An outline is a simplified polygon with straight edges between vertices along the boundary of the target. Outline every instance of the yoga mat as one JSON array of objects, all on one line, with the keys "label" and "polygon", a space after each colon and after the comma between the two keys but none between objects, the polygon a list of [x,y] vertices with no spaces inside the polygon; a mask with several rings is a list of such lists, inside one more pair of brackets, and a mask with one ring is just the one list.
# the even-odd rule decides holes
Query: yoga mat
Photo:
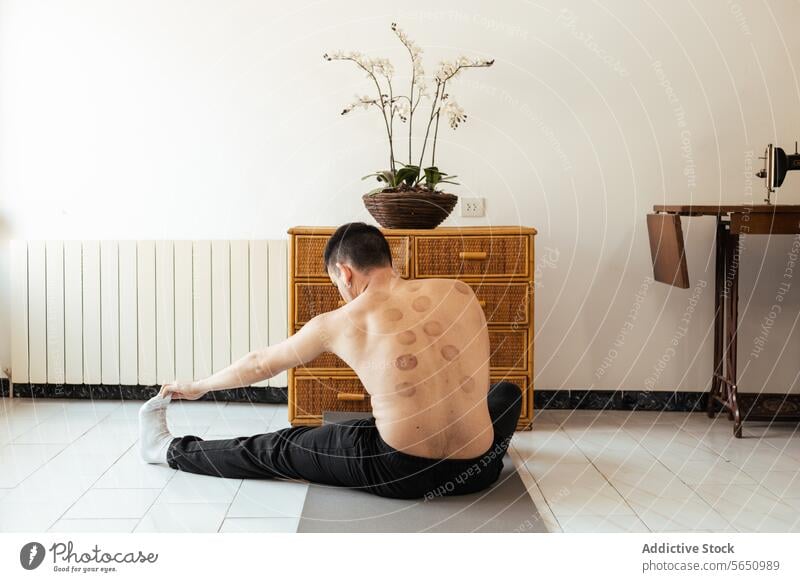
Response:
[{"label": "yoga mat", "polygon": [[[548,531],[510,458],[505,456],[503,470],[497,482],[487,490],[467,495],[408,500],[384,498],[358,490],[313,484],[309,487],[298,528],[298,533],[329,532],[355,533],[390,532],[497,532],[540,533]],[[324,422],[328,423],[365,416],[344,413],[326,414]]]}]

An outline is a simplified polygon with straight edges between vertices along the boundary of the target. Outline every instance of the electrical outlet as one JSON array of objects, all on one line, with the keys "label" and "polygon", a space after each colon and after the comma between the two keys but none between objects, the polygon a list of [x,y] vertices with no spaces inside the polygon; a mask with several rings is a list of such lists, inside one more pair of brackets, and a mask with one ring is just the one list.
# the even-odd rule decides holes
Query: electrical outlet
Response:
[{"label": "electrical outlet", "polygon": [[483,217],[485,214],[485,198],[481,197],[473,198],[465,198],[460,198],[461,216],[464,217]]}]

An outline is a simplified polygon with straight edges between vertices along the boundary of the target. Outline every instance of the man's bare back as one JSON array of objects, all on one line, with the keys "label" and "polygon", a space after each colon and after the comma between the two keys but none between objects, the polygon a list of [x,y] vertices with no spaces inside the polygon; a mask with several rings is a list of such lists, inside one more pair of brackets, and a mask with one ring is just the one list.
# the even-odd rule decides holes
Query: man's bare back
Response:
[{"label": "man's bare back", "polygon": [[373,279],[367,289],[352,301],[325,316],[324,326],[329,335],[326,349],[336,354],[356,372],[370,396],[377,427],[383,439],[394,448],[412,455],[430,458],[472,458],[480,456],[490,448],[494,435],[486,401],[489,384],[489,341],[484,313],[471,288],[463,282],[444,279],[407,280],[394,276]]}]

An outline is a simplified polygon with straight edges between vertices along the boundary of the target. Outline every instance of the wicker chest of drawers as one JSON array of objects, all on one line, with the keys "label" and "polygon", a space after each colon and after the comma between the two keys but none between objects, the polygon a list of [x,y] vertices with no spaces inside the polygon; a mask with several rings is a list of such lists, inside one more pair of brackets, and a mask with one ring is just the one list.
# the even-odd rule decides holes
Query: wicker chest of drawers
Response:
[{"label": "wicker chest of drawers", "polygon": [[[462,280],[473,288],[485,311],[491,344],[490,373],[492,383],[506,378],[523,388],[523,404],[518,430],[530,428],[533,414],[534,330],[534,239],[536,229],[528,227],[441,227],[432,230],[382,229],[390,244],[394,269],[404,278],[449,278]],[[330,353],[325,353],[303,366],[288,371],[289,422],[293,425],[320,425],[324,411],[366,412],[371,411],[369,397],[355,374],[342,360]],[[322,265],[323,249],[335,227],[294,227],[289,230],[288,330],[291,335],[317,314],[335,309],[343,304],[336,288],[330,281]]]}]

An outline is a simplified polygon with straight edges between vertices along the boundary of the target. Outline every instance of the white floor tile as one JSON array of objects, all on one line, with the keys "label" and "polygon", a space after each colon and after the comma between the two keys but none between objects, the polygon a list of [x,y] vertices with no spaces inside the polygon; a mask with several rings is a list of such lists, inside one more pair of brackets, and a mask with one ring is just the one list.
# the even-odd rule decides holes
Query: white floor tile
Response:
[{"label": "white floor tile", "polygon": [[0,468],[0,487],[5,488],[15,487],[27,477],[54,457],[66,447],[62,444],[5,444],[0,447]]},{"label": "white floor tile", "polygon": [[124,421],[116,421],[105,418],[69,445],[69,450],[89,453],[101,451],[121,455],[138,440],[138,422]]},{"label": "white floor tile", "polygon": [[228,512],[228,518],[249,517],[289,517],[300,518],[308,487],[307,483],[276,480],[244,480]]},{"label": "white floor tile", "polygon": [[673,436],[667,436],[663,439],[659,437],[649,436],[641,440],[641,445],[661,461],[663,462],[665,457],[669,457],[686,461],[711,461],[716,460],[719,456],[717,453],[703,445],[700,441],[684,433],[678,433]]},{"label": "white floor tile", "polygon": [[288,428],[292,426],[287,417],[286,414],[276,413],[275,417],[271,421],[266,432],[273,432],[281,429]]},{"label": "white floor tile", "polygon": [[732,514],[744,508],[756,511],[769,512],[782,504],[778,497],[763,487],[756,485],[714,485],[699,485],[695,487],[695,492],[722,514]]},{"label": "white floor tile", "polygon": [[69,462],[66,456],[63,460],[58,456],[55,460],[40,468],[7,495],[6,499],[18,499],[23,502],[37,502],[43,499],[59,499],[68,501],[70,505],[79,499],[92,485],[104,470],[93,466],[92,462],[83,457],[77,462]]},{"label": "white floor tile", "polygon": [[650,499],[687,499],[693,495],[693,491],[673,473],[660,464],[657,464],[644,471],[622,469],[605,475],[611,484],[624,498],[643,501]]},{"label": "white floor tile", "polygon": [[70,504],[70,501],[56,498],[45,498],[25,503],[9,495],[0,501],[0,532],[44,532],[56,522]]},{"label": "white floor tile", "polygon": [[609,411],[595,410],[553,410],[553,418],[560,418],[562,428],[566,430],[569,429],[575,431],[582,429],[605,430],[612,430],[622,426],[624,419],[618,415],[610,415],[606,413]]},{"label": "white floor tile", "polygon": [[642,447],[629,451],[608,451],[592,457],[592,463],[596,466],[599,471],[605,475],[610,475],[620,471],[638,471],[644,473],[651,470],[655,466],[660,466],[659,460]]},{"label": "white floor tile", "polygon": [[146,401],[143,400],[139,401],[124,401],[106,417],[108,420],[113,421],[125,420],[138,422],[138,414],[141,407]]},{"label": "white floor tile", "polygon": [[524,465],[529,472],[533,475],[538,475],[543,476],[553,471],[554,467],[563,467],[569,465],[576,465],[586,467],[592,467],[591,462],[584,458],[575,462],[576,459],[570,458],[566,462],[560,455],[552,455],[548,453],[540,453],[524,461]]},{"label": "white floor tile", "polygon": [[272,404],[229,402],[222,411],[223,418],[230,420],[244,420],[249,422],[257,420],[262,421],[266,425],[271,421],[279,410],[286,411],[285,407]]},{"label": "white floor tile", "polygon": [[534,432],[538,430],[550,430],[561,425],[562,417],[556,414],[553,414],[554,410],[544,409],[535,409],[532,425],[532,429]]},{"label": "white floor tile", "polygon": [[688,466],[695,466],[696,463],[704,463],[709,466],[714,463],[720,460],[717,454],[707,450],[698,448],[692,449],[683,445],[679,445],[657,454],[653,452],[658,461],[677,474]]},{"label": "white floor tile", "polygon": [[729,521],[741,531],[766,532],[787,532],[794,531],[800,524],[800,512],[763,487],[756,485],[733,485],[721,487],[706,485],[696,487],[697,494],[701,496]]},{"label": "white floor tile", "polygon": [[622,514],[631,514],[632,510],[598,470],[591,465],[587,466],[577,465],[558,465],[543,474],[534,477],[550,509],[559,520],[562,516],[591,514],[595,515]]},{"label": "white floor tile", "polygon": [[15,412],[9,415],[0,416],[0,445],[7,444],[37,426],[43,419],[35,415],[29,414],[18,414]]},{"label": "white floor tile", "polygon": [[120,518],[139,518],[144,515],[159,495],[160,490],[154,489],[91,489],[84,494],[66,513],[63,517],[67,519]]},{"label": "white floor tile", "polygon": [[242,482],[240,479],[226,479],[213,476],[201,475],[178,471],[165,487],[158,503],[230,503],[234,498]]},{"label": "white floor tile", "polygon": [[178,423],[187,425],[196,424],[208,425],[212,422],[218,421],[224,419],[224,409],[227,403],[225,402],[189,401],[183,400],[179,400],[170,402],[167,408],[167,416],[168,422]]},{"label": "white floor tile", "polygon": [[131,533],[134,529],[139,521],[138,519],[62,519],[57,522],[48,530],[49,532],[70,533]]},{"label": "white floor tile", "polygon": [[763,487],[781,499],[792,498],[800,498],[800,471],[768,471],[755,474],[755,480]]},{"label": "white floor tile", "polygon": [[121,401],[105,400],[71,399],[60,399],[20,399],[25,402],[20,402],[15,412],[33,411],[37,414],[45,418],[64,417],[67,413],[72,416],[85,415],[99,420],[108,416],[120,406]]},{"label": "white floor tile", "polygon": [[777,450],[797,460],[800,460],[800,435],[795,434],[791,436],[767,438],[762,440]]},{"label": "white floor tile", "polygon": [[621,429],[613,431],[600,431],[572,436],[572,440],[590,457],[599,455],[609,451],[632,451],[639,448],[640,443],[628,433]]},{"label": "white floor tile", "polygon": [[[697,415],[695,413],[655,411],[630,411],[623,420],[623,425],[627,427],[634,426],[648,426],[662,424],[673,426],[679,426],[692,422],[692,417]],[[702,415],[704,419],[706,415]]]},{"label": "white floor tile", "polygon": [[156,489],[164,488],[177,472],[165,464],[152,464],[144,462],[141,457],[137,443],[124,454],[106,471],[100,477],[93,487],[97,489],[112,488],[133,488]]},{"label": "white floor tile", "polygon": [[606,480],[595,467],[590,463],[567,463],[559,461],[557,457],[551,457],[541,454],[528,460],[523,460],[525,466],[541,487],[543,481],[549,481],[561,485],[572,483],[577,479],[590,479],[589,475],[595,475],[598,483]]},{"label": "white floor tile", "polygon": [[135,529],[135,532],[186,533],[213,533],[218,531],[222,523],[229,505],[225,503],[205,503],[201,504],[193,503],[184,504],[176,503],[166,503],[158,502],[149,509]]},{"label": "white floor tile", "polygon": [[98,420],[91,416],[83,415],[51,418],[41,423],[14,439],[14,443],[26,444],[71,443],[84,434],[97,424]]},{"label": "white floor tile", "polygon": [[519,455],[513,447],[508,448],[508,454],[514,464],[523,483],[534,504],[539,512],[541,518],[549,532],[561,532],[562,530],[557,520],[551,510],[534,478]]},{"label": "white floor tile", "polygon": [[591,515],[634,514],[633,510],[610,484],[606,483],[600,486],[575,485],[562,487],[554,491],[542,489],[550,509],[560,521],[566,516],[585,515]]},{"label": "white floor tile", "polygon": [[517,432],[512,439],[511,445],[524,460],[537,459],[545,459],[551,464],[564,463],[590,463],[585,455],[575,442],[562,432]]},{"label": "white floor tile", "polygon": [[690,484],[724,485],[731,484],[755,484],[755,480],[751,476],[744,472],[737,466],[719,458],[714,461],[691,461],[680,464],[675,470],[676,475],[684,482]]},{"label": "white floor tile", "polygon": [[749,473],[759,473],[769,471],[800,471],[800,461],[770,446],[766,443],[761,443],[754,447],[730,446],[720,451],[720,455]]},{"label": "white floor tile", "polygon": [[654,498],[649,501],[643,501],[631,500],[630,503],[636,513],[649,529],[654,532],[679,531],[687,532],[704,530],[725,531],[737,531],[729,522],[698,496],[694,495],[688,499],[674,500]]},{"label": "white floor tile", "polygon": [[299,523],[299,518],[226,518],[223,523],[220,532],[225,533],[269,532],[280,533],[296,533]]}]

